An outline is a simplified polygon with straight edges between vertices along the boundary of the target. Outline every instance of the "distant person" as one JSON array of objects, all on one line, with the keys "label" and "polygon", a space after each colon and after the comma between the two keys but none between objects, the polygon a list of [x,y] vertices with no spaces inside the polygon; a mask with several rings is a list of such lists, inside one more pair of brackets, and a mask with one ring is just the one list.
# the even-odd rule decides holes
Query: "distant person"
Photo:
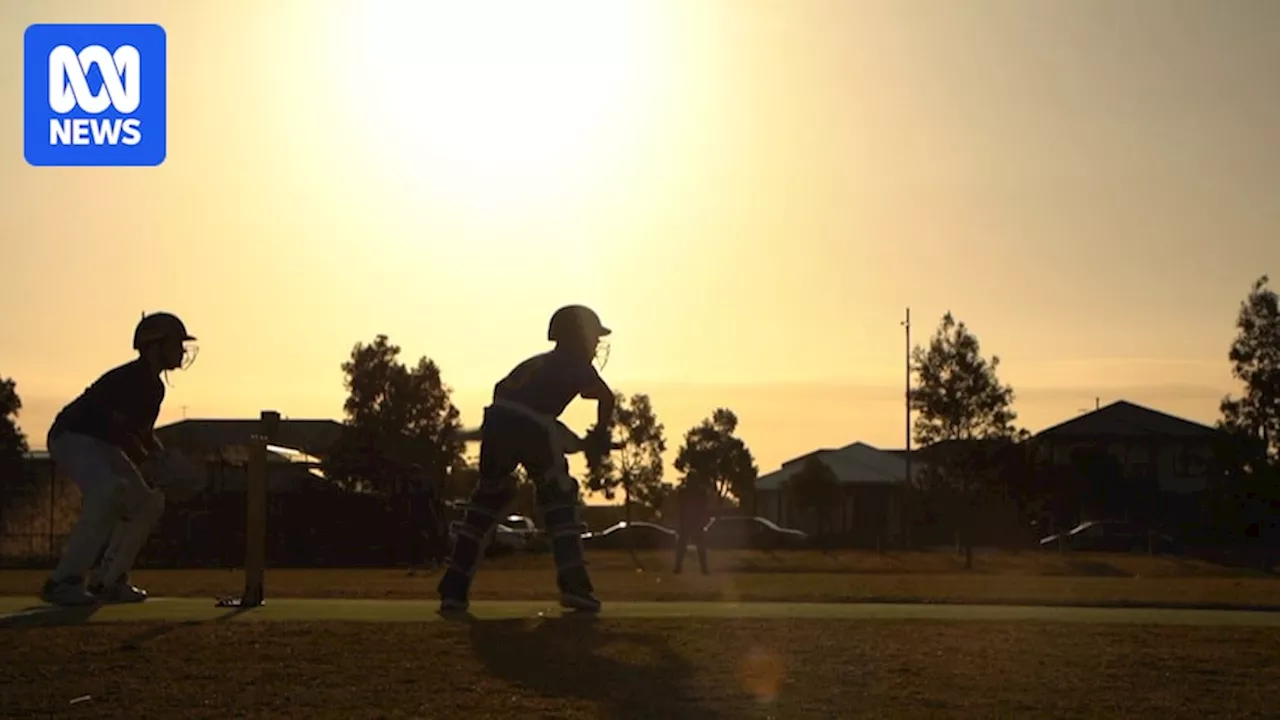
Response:
[{"label": "distant person", "polygon": [[682,573],[683,562],[690,542],[695,545],[701,571],[705,575],[709,574],[705,529],[712,516],[711,507],[711,492],[697,484],[686,482],[677,489],[678,535],[677,539],[674,574]]},{"label": "distant person", "polygon": [[66,606],[90,605],[100,602],[138,602],[146,599],[147,593],[129,583],[130,570],[164,508],[164,494],[146,484],[137,467],[164,448],[153,429],[166,393],[160,376],[170,370],[189,367],[194,355],[188,356],[187,342],[195,340],[178,317],[165,312],[144,316],[134,330],[133,347],[140,357],[103,375],[57,415],[48,435],[48,449],[55,464],[63,468],[83,493],[81,514],[71,533],[62,557],[41,591],[41,598],[49,603]]},{"label": "distant person", "polygon": [[557,309],[550,321],[547,339],[556,343],[552,350],[523,361],[495,386],[493,403],[484,410],[479,466],[480,478],[459,524],[445,573],[438,586],[442,611],[466,611],[471,580],[483,555],[485,540],[517,493],[515,469],[522,465],[533,483],[556,564],[561,606],[575,610],[599,611],[600,605],[586,570],[581,535],[579,482],[569,475],[565,454],[566,430],[557,420],[571,401],[579,396],[598,401],[597,423],[586,439],[585,451],[592,457],[602,457],[610,451],[610,429],[614,407],[614,394],[592,364],[600,348],[600,340],[611,333],[592,310],[578,304]]},{"label": "distant person", "polygon": [[409,470],[414,480],[413,500],[411,508],[414,521],[421,524],[420,533],[425,543],[425,560],[433,566],[443,565],[448,555],[449,547],[448,529],[445,523],[441,497],[438,488],[438,478],[428,473],[419,464],[413,464]]}]

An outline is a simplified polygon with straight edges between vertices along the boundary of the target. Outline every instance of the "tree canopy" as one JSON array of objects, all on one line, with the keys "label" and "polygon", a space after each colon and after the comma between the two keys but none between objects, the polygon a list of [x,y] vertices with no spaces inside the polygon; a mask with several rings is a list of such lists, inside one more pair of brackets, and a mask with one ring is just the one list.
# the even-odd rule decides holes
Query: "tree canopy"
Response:
[{"label": "tree canopy", "polygon": [[348,360],[341,365],[348,397],[344,405],[346,433],[325,463],[325,475],[341,486],[351,489],[358,487],[384,493],[395,492],[401,483],[431,482],[442,483],[450,473],[463,466],[463,443],[458,437],[460,413],[452,401],[450,388],[444,384],[438,365],[424,356],[411,368],[399,360],[401,348],[390,343],[387,335],[377,335],[372,343],[355,345]]},{"label": "tree canopy", "polygon": [[745,442],[735,435],[738,424],[738,417],[728,408],[718,408],[712,415],[687,432],[675,462],[675,468],[683,474],[682,482],[700,486],[713,490],[721,499],[732,495],[745,508],[754,498],[754,484],[758,476],[758,470],[753,457]]},{"label": "tree canopy", "polygon": [[17,484],[25,477],[24,458],[29,449],[26,437],[17,422],[22,407],[22,402],[17,392],[16,382],[12,379],[0,378],[0,489]]},{"label": "tree canopy", "polygon": [[922,445],[951,440],[1013,439],[1018,433],[1013,424],[1017,416],[1012,407],[1015,393],[1011,387],[1000,383],[997,375],[1000,359],[993,355],[989,361],[982,356],[978,339],[962,321],[958,323],[949,311],[943,317],[927,348],[918,346],[911,353],[916,382],[912,391],[911,406],[917,415],[913,428],[914,439]]},{"label": "tree canopy", "polygon": [[624,446],[598,462],[590,464],[586,485],[591,491],[600,492],[609,500],[614,499],[619,489],[623,492],[627,519],[631,518],[632,503],[637,503],[651,513],[660,510],[667,488],[663,483],[664,467],[663,456],[666,451],[664,427],[657,419],[648,394],[635,394],[629,400],[621,393],[615,393],[615,407],[611,437]]},{"label": "tree canopy", "polygon": [[815,456],[807,459],[801,469],[789,480],[794,499],[798,507],[813,511],[817,517],[819,534],[823,534],[826,529],[826,519],[831,508],[839,506],[840,500],[840,489],[838,478],[833,470],[819,458]]},{"label": "tree canopy", "polygon": [[1229,396],[1221,402],[1222,427],[1241,441],[1239,461],[1245,470],[1257,472],[1280,463],[1280,303],[1275,292],[1268,287],[1268,276],[1261,276],[1240,306],[1236,322],[1237,334],[1228,353],[1234,377],[1243,383],[1243,393],[1237,399]]}]

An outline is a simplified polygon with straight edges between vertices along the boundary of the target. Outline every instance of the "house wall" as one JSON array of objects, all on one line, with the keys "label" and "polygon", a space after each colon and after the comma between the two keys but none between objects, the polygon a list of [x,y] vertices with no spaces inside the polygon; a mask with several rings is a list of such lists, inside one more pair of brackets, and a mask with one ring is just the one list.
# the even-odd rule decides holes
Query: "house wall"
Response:
[{"label": "house wall", "polygon": [[1073,453],[1084,451],[1103,445],[1108,454],[1120,461],[1126,476],[1138,478],[1155,476],[1162,492],[1185,494],[1200,492],[1207,488],[1208,468],[1213,453],[1209,443],[1194,443],[1170,441],[1148,442],[1109,442],[1101,443],[1079,441],[1068,443],[1042,444],[1038,450],[1038,458],[1060,466],[1070,466]]},{"label": "house wall", "polygon": [[822,515],[812,509],[802,509],[795,502],[788,483],[784,483],[780,490],[757,491],[757,515],[767,518],[784,527],[799,529],[816,537],[820,532],[844,539],[858,545],[895,544],[899,542],[901,533],[901,501],[899,489],[893,485],[864,483],[842,485],[843,495],[841,502],[831,507]]},{"label": "house wall", "polygon": [[[298,492],[321,482],[307,471],[303,465],[285,462],[268,462],[266,470],[268,493],[281,493]],[[216,462],[209,463],[209,481],[208,488],[210,493],[231,492],[245,492],[248,482],[248,467],[244,465]]]},{"label": "house wall", "polygon": [[759,490],[755,492],[756,515],[766,518],[780,525],[784,525],[782,518],[780,500],[781,496],[779,490]]}]

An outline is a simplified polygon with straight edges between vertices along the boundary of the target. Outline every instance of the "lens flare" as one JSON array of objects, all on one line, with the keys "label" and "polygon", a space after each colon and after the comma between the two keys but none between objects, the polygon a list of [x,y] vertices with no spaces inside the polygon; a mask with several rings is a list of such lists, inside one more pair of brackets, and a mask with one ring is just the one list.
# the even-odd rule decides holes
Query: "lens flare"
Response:
[{"label": "lens flare", "polygon": [[765,648],[754,646],[747,653],[740,664],[739,674],[743,689],[761,703],[772,703],[777,699],[786,675],[784,663],[777,653]]}]

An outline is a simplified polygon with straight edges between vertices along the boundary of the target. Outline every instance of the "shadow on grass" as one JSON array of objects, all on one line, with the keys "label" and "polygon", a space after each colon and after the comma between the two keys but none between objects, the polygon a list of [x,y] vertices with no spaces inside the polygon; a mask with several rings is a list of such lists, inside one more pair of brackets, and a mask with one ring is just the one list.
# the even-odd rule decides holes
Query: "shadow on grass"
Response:
[{"label": "shadow on grass", "polygon": [[1098,560],[1068,559],[1066,563],[1068,570],[1067,575],[1073,576],[1096,577],[1133,577],[1132,573],[1123,570],[1110,563]]},{"label": "shadow on grass", "polygon": [[[90,606],[74,607],[63,607],[48,605],[35,605],[6,616],[0,617],[0,629],[22,629],[79,625],[87,623],[102,608],[108,604],[99,604]],[[161,623],[123,642],[119,649],[138,649],[141,645],[164,635],[178,628],[202,624],[208,622],[225,622],[253,608],[234,608],[223,614],[211,619],[170,622]]]},{"label": "shadow on grass", "polygon": [[0,617],[0,629],[18,629],[38,627],[73,625],[86,623],[102,606],[96,605],[73,607],[62,607],[50,605],[36,605],[21,610],[8,616]]},{"label": "shadow on grass", "polygon": [[1233,548],[1193,548],[1185,551],[1185,557],[1247,573],[1252,576],[1263,577],[1274,576],[1280,569],[1276,567],[1277,558],[1280,554],[1280,549],[1273,548],[1260,544],[1251,544]]},{"label": "shadow on grass", "polygon": [[466,618],[475,655],[492,675],[554,697],[572,697],[593,702],[606,709],[607,717],[629,720],[697,718],[715,720],[721,716],[715,711],[701,706],[691,694],[681,691],[694,669],[673,650],[662,635],[620,630],[586,614],[560,617],[489,621]]},{"label": "shadow on grass", "polygon": [[182,621],[159,624],[125,640],[118,646],[118,650],[139,650],[146,644],[166,635],[178,629],[201,625],[209,622],[220,623],[234,619],[238,615],[251,611],[252,607],[238,607],[211,619]]}]

